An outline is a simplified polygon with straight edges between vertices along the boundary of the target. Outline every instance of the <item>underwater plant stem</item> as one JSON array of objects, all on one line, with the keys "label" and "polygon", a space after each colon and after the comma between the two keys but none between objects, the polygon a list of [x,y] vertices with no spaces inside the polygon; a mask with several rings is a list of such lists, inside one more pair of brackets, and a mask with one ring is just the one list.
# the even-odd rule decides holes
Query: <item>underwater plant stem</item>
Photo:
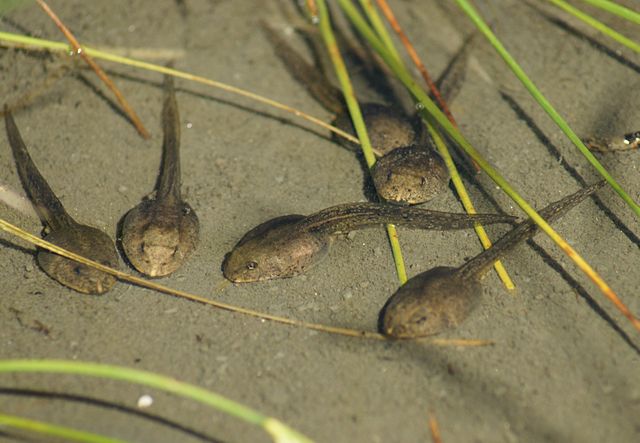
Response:
[{"label": "underwater plant stem", "polygon": [[[425,119],[432,119],[452,137],[460,147],[464,149],[505,193],[555,242],[598,287],[605,296],[632,324],[640,332],[640,321],[631,312],[599,274],[537,213],[484,158],[464,137],[451,123],[428,96],[424,90],[418,86],[411,76],[388,52],[349,0],[337,0],[351,21],[413,95],[424,106],[423,115]],[[455,0],[462,3],[469,4],[461,0]]]},{"label": "underwater plant stem", "polygon": [[125,441],[71,428],[16,416],[8,415],[0,413],[0,428],[6,427],[20,429],[35,433],[56,437],[64,438],[68,441],[91,443],[126,443]]},{"label": "underwater plant stem", "polygon": [[[427,128],[436,145],[437,150],[444,160],[451,174],[451,179],[465,209],[470,214],[475,214],[476,210],[468,194],[451,156],[440,134],[431,123],[427,123]],[[494,262],[494,269],[505,286],[509,290],[515,289],[515,285],[509,275],[501,261],[498,260]],[[480,240],[482,245],[485,250],[490,248],[492,244],[484,227],[479,224],[474,228]]]},{"label": "underwater plant stem", "polygon": [[[331,59],[342,90],[345,101],[355,129],[361,144],[363,154],[369,170],[374,166],[376,160],[358,102],[354,91],[345,65],[339,50],[335,37],[333,33],[327,8],[324,0],[316,0],[316,6],[318,14],[320,32],[323,38]],[[397,233],[396,227],[389,223],[386,227],[391,247],[398,278],[401,285],[407,281],[407,275]]]},{"label": "underwater plant stem", "polygon": [[569,4],[563,0],[547,0],[551,3],[582,21],[623,45],[639,53],[640,53],[640,44],[639,44],[614,30],[608,26],[589,15]]},{"label": "underwater plant stem", "polygon": [[[266,429],[264,425],[277,420],[271,417],[265,416],[250,408],[220,395],[191,384],[183,382],[173,378],[146,371],[119,366],[95,363],[64,360],[0,360],[0,373],[21,372],[44,372],[80,375],[129,382],[166,391],[199,402],[249,423],[261,427],[271,434],[275,428],[271,423],[271,429]],[[311,440],[288,427],[282,423],[278,422],[288,438],[297,437],[290,440],[284,440],[284,435],[274,436],[274,441],[311,442]]]},{"label": "underwater plant stem", "polygon": [[457,124],[446,103],[418,55],[414,47],[399,24],[392,10],[389,6],[386,0],[377,0],[377,4],[387,19],[394,31],[401,41],[407,52],[407,53],[418,69],[441,109],[450,121],[455,125]]},{"label": "underwater plant stem", "polygon": [[[385,46],[396,59],[401,63],[401,58],[392,40],[390,35],[387,31],[376,9],[373,5],[373,0],[360,0],[360,3],[368,18],[373,28],[381,39]],[[387,15],[387,19],[393,28],[394,24],[389,21]],[[377,5],[381,8],[379,0]]]},{"label": "underwater plant stem", "polygon": [[442,443],[441,433],[439,427],[438,422],[433,412],[428,412],[428,423],[433,443]]},{"label": "underwater plant stem", "polygon": [[[538,103],[557,125],[581,152],[584,156],[618,194],[631,208],[635,212],[636,216],[640,216],[640,207],[626,192],[600,163],[541,92],[533,83],[521,67],[509,53],[470,3],[466,0],[456,0],[461,9],[466,13],[475,25],[485,36],[510,68]],[[555,2],[560,0],[549,0]]]},{"label": "underwater plant stem", "polygon": [[[141,69],[160,73],[196,82],[242,96],[247,98],[287,112],[329,130],[353,143],[360,144],[359,140],[354,136],[331,125],[318,118],[314,117],[299,110],[279,102],[259,95],[246,90],[200,76],[195,75],[182,71],[142,61],[136,60],[90,47],[84,46],[82,51],[93,56],[93,57]],[[4,41],[30,48],[35,48],[63,52],[69,52],[69,45],[64,43],[41,39],[0,31],[0,41]]]},{"label": "underwater plant stem", "polygon": [[105,84],[114,94],[117,100],[134,125],[139,134],[145,139],[150,139],[150,134],[144,126],[136,113],[127,101],[122,93],[95,61],[91,57],[87,52],[83,50],[78,41],[68,28],[52,10],[44,0],[36,0],[39,5],[52,20],[69,41],[73,48],[75,54],[77,54],[88,64]]},{"label": "underwater plant stem", "polygon": [[624,18],[637,24],[640,24],[640,13],[634,11],[616,3],[612,1],[608,0],[581,0],[584,2],[592,5]]}]

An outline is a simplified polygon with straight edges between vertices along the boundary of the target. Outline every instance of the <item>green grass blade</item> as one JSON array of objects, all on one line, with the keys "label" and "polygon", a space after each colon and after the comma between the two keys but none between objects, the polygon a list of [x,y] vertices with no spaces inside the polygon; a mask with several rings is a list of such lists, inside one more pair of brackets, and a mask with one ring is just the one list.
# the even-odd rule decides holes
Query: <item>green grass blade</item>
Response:
[{"label": "green grass blade", "polygon": [[52,437],[60,437],[73,442],[98,443],[126,443],[125,441],[71,428],[48,423],[15,416],[0,414],[0,429],[6,426],[11,428],[25,430],[35,433],[42,434]]},{"label": "green grass blade", "polygon": [[611,28],[587,14],[569,4],[563,0],[547,0],[551,3],[584,22],[621,44],[637,52],[640,52],[640,45],[634,41],[617,32]]},{"label": "green grass blade", "polygon": [[640,13],[636,12],[614,2],[609,0],[582,0],[583,2],[588,3],[592,5],[624,18],[637,24],[640,24]]},{"label": "green grass blade", "polygon": [[369,21],[384,45],[397,60],[401,61],[400,55],[397,51],[389,33],[387,31],[384,24],[372,3],[372,0],[360,0],[361,7],[367,15]]},{"label": "green grass blade", "polygon": [[488,26],[467,0],[456,0],[461,9],[466,13],[476,26],[485,36],[503,59],[529,92],[556,124],[567,136],[582,153],[584,156],[639,217],[640,215],[640,207],[617,182],[600,163],[574,132],[560,115],[534,84],[515,60],[507,51]]},{"label": "green grass blade", "polygon": [[[261,414],[241,404],[217,394],[196,386],[175,379],[150,372],[118,366],[86,362],[81,362],[62,360],[0,360],[0,373],[19,372],[43,372],[71,374],[125,381],[158,389],[194,400],[254,425],[260,426],[272,435],[275,441],[308,443],[312,441],[273,418]],[[282,426],[273,426],[275,422]],[[271,434],[276,431],[276,435]]]}]

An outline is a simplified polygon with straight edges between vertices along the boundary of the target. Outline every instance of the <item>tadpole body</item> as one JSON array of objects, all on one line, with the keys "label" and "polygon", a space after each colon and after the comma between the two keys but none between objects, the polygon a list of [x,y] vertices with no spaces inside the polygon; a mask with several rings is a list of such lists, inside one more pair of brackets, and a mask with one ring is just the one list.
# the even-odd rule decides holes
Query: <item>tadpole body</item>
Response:
[{"label": "tadpole body", "polygon": [[248,232],[226,257],[222,267],[225,277],[234,282],[250,282],[295,276],[302,273],[320,261],[326,254],[337,234],[389,223],[416,229],[451,230],[471,228],[477,223],[485,224],[514,222],[515,218],[507,215],[479,214],[472,215],[442,212],[413,207],[374,203],[352,203],[334,206],[307,216],[299,215],[287,215],[270,220],[259,225]]},{"label": "tadpole body", "polygon": [[[6,130],[15,160],[18,173],[23,186],[44,226],[44,238],[51,243],[112,268],[118,268],[118,258],[113,240],[99,229],[76,222],[66,211],[61,203],[35,165],[29,154],[11,114],[6,105],[4,106]],[[103,294],[114,286],[116,279],[110,275],[43,249],[38,249],[37,262],[46,274],[63,285],[82,293],[93,294]]]},{"label": "tadpole body", "polygon": [[162,163],[154,198],[144,200],[125,215],[122,225],[122,246],[127,258],[136,270],[150,277],[161,277],[169,275],[179,269],[198,245],[199,227],[199,220],[191,206],[181,198],[181,180],[179,151],[180,145],[180,122],[172,76],[165,76],[165,96],[162,113],[163,141]]},{"label": "tadpole body", "polygon": [[[482,294],[481,278],[490,270],[494,263],[523,241],[533,236],[537,231],[537,225],[530,219],[521,223],[494,243],[492,247],[482,252],[459,267],[435,267],[411,278],[392,295],[381,313],[382,333],[397,338],[415,338],[435,334],[460,325],[476,307]],[[548,221],[555,220],[603,186],[604,181],[594,184],[547,206],[538,213]]]}]

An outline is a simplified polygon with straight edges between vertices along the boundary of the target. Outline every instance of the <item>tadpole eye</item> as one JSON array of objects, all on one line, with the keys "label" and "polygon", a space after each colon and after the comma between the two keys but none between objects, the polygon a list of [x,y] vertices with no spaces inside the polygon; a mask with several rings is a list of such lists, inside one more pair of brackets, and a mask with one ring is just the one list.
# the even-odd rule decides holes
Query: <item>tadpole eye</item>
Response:
[{"label": "tadpole eye", "polygon": [[427,316],[424,316],[424,315],[414,319],[414,323],[418,325],[421,325],[427,321]]},{"label": "tadpole eye", "polygon": [[258,266],[258,265],[255,261],[251,261],[246,264],[246,268],[249,270],[253,270],[257,268]]}]

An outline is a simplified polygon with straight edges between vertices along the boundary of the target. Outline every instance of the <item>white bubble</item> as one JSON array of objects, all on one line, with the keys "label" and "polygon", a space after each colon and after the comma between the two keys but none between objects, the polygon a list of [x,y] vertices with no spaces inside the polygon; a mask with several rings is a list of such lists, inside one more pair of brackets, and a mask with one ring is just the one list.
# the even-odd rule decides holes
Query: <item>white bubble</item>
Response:
[{"label": "white bubble", "polygon": [[145,394],[138,398],[137,404],[138,408],[146,408],[150,407],[153,403],[153,398],[149,395]]}]

